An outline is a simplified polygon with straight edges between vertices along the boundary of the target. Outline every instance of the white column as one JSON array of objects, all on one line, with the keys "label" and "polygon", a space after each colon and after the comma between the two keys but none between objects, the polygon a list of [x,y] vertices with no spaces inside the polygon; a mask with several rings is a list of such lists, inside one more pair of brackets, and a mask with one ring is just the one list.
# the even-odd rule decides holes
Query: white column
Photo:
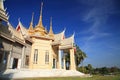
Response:
[{"label": "white column", "polygon": [[59,54],[58,52],[59,56],[58,54],[59,60],[58,58],[59,62],[59,69],[62,69],[62,50],[59,50]]},{"label": "white column", "polygon": [[10,61],[11,55],[11,51],[10,49],[8,56],[7,64],[7,68],[10,68],[10,63],[11,59]]},{"label": "white column", "polygon": [[65,59],[65,55],[63,61],[64,65],[63,63],[64,67],[65,71],[66,70],[66,66]]},{"label": "white column", "polygon": [[55,70],[57,67],[57,62],[55,58]]},{"label": "white column", "polygon": [[11,68],[12,70],[13,61],[12,54],[13,54],[12,50],[13,52],[13,44],[11,44],[10,49],[9,55],[8,58],[8,68]]},{"label": "white column", "polygon": [[22,69],[25,65],[25,47],[24,45],[22,49],[22,54],[21,63],[21,67]]},{"label": "white column", "polygon": [[11,56],[10,63],[10,67],[8,68],[12,68],[13,66],[13,58]]},{"label": "white column", "polygon": [[18,63],[17,68],[20,69],[21,67],[21,59],[18,59]]},{"label": "white column", "polygon": [[70,49],[70,70],[76,70],[75,60],[74,49]]}]

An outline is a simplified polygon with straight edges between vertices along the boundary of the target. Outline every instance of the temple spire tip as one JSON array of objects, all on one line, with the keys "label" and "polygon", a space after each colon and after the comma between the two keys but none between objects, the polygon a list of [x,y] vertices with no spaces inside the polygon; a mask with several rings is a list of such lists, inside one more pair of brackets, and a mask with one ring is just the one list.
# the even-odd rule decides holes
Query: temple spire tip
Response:
[{"label": "temple spire tip", "polygon": [[54,37],[54,34],[52,28],[52,16],[50,19],[50,26],[49,35],[50,37]]},{"label": "temple spire tip", "polygon": [[32,18],[30,23],[29,30],[33,30],[33,24],[34,12],[32,14]]},{"label": "temple spire tip", "polygon": [[52,16],[50,19],[50,27],[52,27]]},{"label": "temple spire tip", "polygon": [[40,16],[42,16],[42,12],[43,6],[43,2],[41,2],[41,5]]},{"label": "temple spire tip", "polygon": [[33,23],[34,13],[33,11],[32,16],[31,22]]},{"label": "temple spire tip", "polygon": [[18,22],[20,22],[20,16],[18,19]]},{"label": "temple spire tip", "polygon": [[40,7],[41,11],[40,9],[40,15],[38,25],[42,25],[42,12],[43,6],[43,2],[41,2],[41,9]]}]

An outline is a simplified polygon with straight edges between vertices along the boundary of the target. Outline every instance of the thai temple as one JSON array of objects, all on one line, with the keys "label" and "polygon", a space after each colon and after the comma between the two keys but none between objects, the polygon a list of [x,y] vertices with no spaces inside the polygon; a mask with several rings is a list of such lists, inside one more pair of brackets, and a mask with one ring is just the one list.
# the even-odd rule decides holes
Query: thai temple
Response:
[{"label": "thai temple", "polygon": [[9,21],[9,17],[7,13],[6,14],[6,10],[4,7],[4,0],[0,0],[0,70],[9,69],[23,69],[21,68],[30,69],[65,69],[66,71],[68,64],[67,66],[66,55],[69,55],[70,59],[69,68],[71,70],[76,70],[75,59],[74,48],[75,50],[74,43],[74,34],[69,37],[65,37],[65,28],[62,32],[55,34],[53,30],[52,21],[52,17],[50,20],[50,30],[47,31],[44,26],[42,22],[42,13],[43,5],[41,4],[40,14],[38,24],[35,26],[33,26],[34,14],[32,14],[31,21],[28,29],[24,26],[23,25],[20,20],[18,20],[18,24],[16,28],[13,27]]}]

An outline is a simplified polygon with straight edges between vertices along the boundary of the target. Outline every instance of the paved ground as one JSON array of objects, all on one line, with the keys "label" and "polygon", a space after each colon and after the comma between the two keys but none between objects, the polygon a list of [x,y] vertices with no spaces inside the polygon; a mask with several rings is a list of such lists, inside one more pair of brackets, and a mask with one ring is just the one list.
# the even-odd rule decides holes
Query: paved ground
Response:
[{"label": "paved ground", "polygon": [[46,70],[36,69],[36,70],[22,69],[9,69],[5,71],[0,73],[0,77],[7,78],[21,78],[36,77],[63,77],[74,76],[85,77],[89,75],[86,75],[83,73],[73,70],[65,70],[61,69],[60,71],[60,69]]}]

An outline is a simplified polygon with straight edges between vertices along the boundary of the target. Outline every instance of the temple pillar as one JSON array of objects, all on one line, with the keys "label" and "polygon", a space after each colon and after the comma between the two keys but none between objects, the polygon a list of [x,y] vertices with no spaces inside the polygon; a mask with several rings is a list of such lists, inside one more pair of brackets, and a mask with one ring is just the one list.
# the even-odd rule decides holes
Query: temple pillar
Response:
[{"label": "temple pillar", "polygon": [[25,66],[25,46],[23,46],[22,49],[22,57],[20,62],[20,58],[19,61],[20,63],[21,61],[20,66],[19,68],[24,68]]},{"label": "temple pillar", "polygon": [[62,69],[62,50],[59,50],[58,56],[59,60],[58,58],[58,63],[59,69]]},{"label": "temple pillar", "polygon": [[9,53],[7,63],[7,68],[11,68],[10,65],[10,64],[11,58],[10,60],[11,56],[11,52],[12,53],[10,49]]},{"label": "temple pillar", "polygon": [[76,70],[75,60],[74,49],[70,49],[70,70]]}]

